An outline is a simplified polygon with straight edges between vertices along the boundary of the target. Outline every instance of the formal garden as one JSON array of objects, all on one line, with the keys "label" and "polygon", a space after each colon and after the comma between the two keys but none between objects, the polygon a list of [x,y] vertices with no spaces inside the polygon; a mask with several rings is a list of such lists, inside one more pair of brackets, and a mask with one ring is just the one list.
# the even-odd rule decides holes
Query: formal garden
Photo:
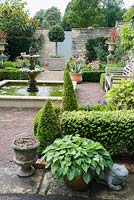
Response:
[{"label": "formal garden", "polygon": [[[15,152],[14,162],[22,167],[16,174],[20,177],[28,177],[34,174],[34,169],[32,165],[39,159],[45,162],[44,168],[50,171],[56,177],[60,180],[64,180],[65,184],[70,188],[82,191],[88,188],[88,184],[93,181],[99,182],[105,184],[112,190],[119,191],[124,189],[127,183],[128,173],[132,172],[129,167],[123,164],[134,163],[134,104],[134,9],[129,9],[123,16],[124,23],[119,29],[112,27],[109,36],[101,37],[87,38],[85,45],[85,51],[80,56],[74,56],[69,59],[64,67],[64,75],[61,98],[55,103],[52,98],[46,98],[36,115],[34,119],[32,138],[19,138],[14,140],[13,148]],[[39,57],[39,54],[45,42],[45,38],[41,33],[38,37],[34,35],[36,30],[40,25],[37,18],[31,19],[26,11],[24,11],[25,6],[22,2],[17,5],[15,0],[12,3],[6,0],[6,3],[0,3],[0,62],[0,83],[8,80],[29,80],[27,90],[32,98],[39,90],[36,86],[36,75],[43,72]],[[79,104],[77,98],[77,88],[85,82],[92,82],[99,83],[105,92],[104,101],[97,104]],[[64,28],[60,25],[55,24],[50,27],[48,34],[50,41],[56,43],[56,53],[55,57],[58,57],[57,52],[57,42],[62,42],[64,39]],[[19,16],[19,20],[15,18],[9,20],[11,12]],[[0,92],[3,85],[0,84]]]}]

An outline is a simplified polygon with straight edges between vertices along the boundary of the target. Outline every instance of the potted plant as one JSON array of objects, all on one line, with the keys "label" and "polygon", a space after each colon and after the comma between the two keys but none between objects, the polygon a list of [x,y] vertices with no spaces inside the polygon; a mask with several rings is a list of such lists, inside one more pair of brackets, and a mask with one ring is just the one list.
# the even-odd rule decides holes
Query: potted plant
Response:
[{"label": "potted plant", "polygon": [[69,67],[71,80],[74,81],[78,82],[76,83],[81,83],[82,82],[82,78],[81,65],[82,67],[81,63],[74,63],[73,65]]},{"label": "potted plant", "polygon": [[65,35],[64,30],[61,25],[57,24],[55,25],[53,25],[50,29],[48,33],[48,37],[51,42],[55,42],[56,46],[55,49],[55,53],[56,55],[48,59],[48,69],[51,70],[64,70],[65,62],[65,60],[62,55],[62,57],[60,56],[59,58],[58,53],[58,42],[63,42],[65,38]]},{"label": "potted plant", "polygon": [[99,142],[95,142],[91,140],[86,138],[82,138],[78,135],[72,136],[74,135],[67,135],[61,139],[57,139],[49,146],[43,151],[43,154],[42,159],[44,159],[46,164],[45,166],[46,168],[51,167],[51,171],[53,175],[54,175],[59,179],[64,179],[65,183],[69,186],[74,190],[83,190],[87,188],[88,184],[95,176],[99,176],[103,173],[105,168],[111,166],[112,164],[112,160],[110,155],[105,149]]},{"label": "potted plant", "polygon": [[20,167],[17,171],[17,175],[21,177],[26,177],[30,176],[34,174],[34,167],[32,166],[37,160],[37,155],[36,151],[37,147],[41,144],[38,141],[32,138],[20,138],[13,140],[12,146],[15,154],[15,155],[13,159],[17,165],[21,166]]}]

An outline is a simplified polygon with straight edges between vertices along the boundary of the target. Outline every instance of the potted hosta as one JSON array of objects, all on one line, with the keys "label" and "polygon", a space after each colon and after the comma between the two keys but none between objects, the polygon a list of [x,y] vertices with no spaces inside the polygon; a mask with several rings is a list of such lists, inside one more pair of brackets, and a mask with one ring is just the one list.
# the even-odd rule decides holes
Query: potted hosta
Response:
[{"label": "potted hosta", "polygon": [[34,167],[32,165],[36,162],[38,157],[37,156],[36,150],[37,148],[40,144],[38,141],[33,138],[20,138],[13,140],[12,146],[15,154],[13,159],[17,165],[21,166],[20,167],[17,171],[17,175],[21,177],[26,177],[30,176],[34,174]]},{"label": "potted hosta", "polygon": [[75,136],[71,135],[66,135],[65,137],[61,139],[57,139],[49,146],[43,151],[43,154],[42,159],[44,159],[46,164],[45,167],[47,168],[51,167],[51,171],[53,175],[54,175],[59,179],[63,179],[67,185],[73,189],[74,190],[83,190],[87,188],[89,183],[94,177],[99,176],[103,173],[105,168],[110,166],[111,164],[112,166],[112,160],[110,155],[105,149],[99,142],[95,142],[91,140],[86,138],[82,138],[78,135]]},{"label": "potted hosta", "polygon": [[83,66],[79,63],[75,63],[75,64],[69,67],[71,80],[74,81],[78,82],[76,83],[81,83],[82,81],[82,77],[81,66]]}]

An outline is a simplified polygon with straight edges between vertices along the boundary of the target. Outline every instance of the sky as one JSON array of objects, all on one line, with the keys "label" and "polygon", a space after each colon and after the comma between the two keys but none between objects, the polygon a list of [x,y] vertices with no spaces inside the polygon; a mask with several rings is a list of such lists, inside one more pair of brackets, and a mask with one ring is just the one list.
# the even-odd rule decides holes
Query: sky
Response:
[{"label": "sky", "polygon": [[[63,16],[66,7],[67,5],[70,1],[71,0],[24,0],[26,1],[28,5],[27,4],[27,8],[30,12],[31,16],[34,16],[35,13],[41,9],[45,9],[45,10],[52,7],[53,6],[59,8]],[[131,7],[130,6],[134,5],[134,0],[124,0],[125,6],[127,8]]]}]

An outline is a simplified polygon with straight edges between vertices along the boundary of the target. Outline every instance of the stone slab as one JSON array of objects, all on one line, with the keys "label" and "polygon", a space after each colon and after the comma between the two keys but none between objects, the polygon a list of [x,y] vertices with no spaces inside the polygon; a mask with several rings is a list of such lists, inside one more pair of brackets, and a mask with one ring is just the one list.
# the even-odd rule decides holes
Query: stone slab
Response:
[{"label": "stone slab", "polygon": [[57,195],[64,196],[69,198],[70,197],[80,198],[81,200],[83,199],[102,200],[134,200],[134,174],[131,174],[129,175],[127,185],[120,191],[113,191],[106,186],[101,184],[99,184],[94,181],[93,182],[89,184],[89,186],[88,190],[83,192],[73,191],[65,185],[63,181],[59,181],[52,176],[50,172],[46,172],[43,179],[40,189],[39,194],[47,196],[48,195]]},{"label": "stone slab", "polygon": [[42,180],[43,172],[45,171],[41,170],[36,170],[34,175],[30,177],[24,178],[18,177],[16,174],[16,168],[0,168],[0,194],[4,194],[8,193],[15,194],[19,193],[22,194],[36,194],[38,191]]}]

